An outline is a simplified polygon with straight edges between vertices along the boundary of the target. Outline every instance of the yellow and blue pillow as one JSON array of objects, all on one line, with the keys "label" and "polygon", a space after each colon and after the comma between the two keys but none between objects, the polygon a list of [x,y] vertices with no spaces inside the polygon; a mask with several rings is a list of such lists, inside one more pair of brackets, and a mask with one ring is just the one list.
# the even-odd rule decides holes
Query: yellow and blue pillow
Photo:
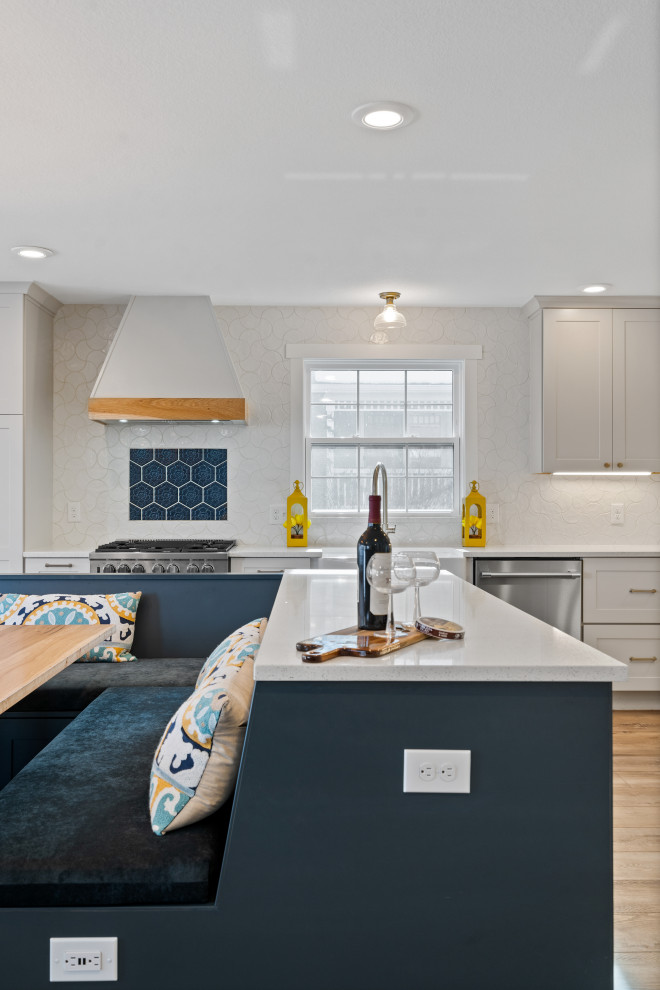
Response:
[{"label": "yellow and blue pillow", "polygon": [[267,623],[267,619],[259,619],[243,626],[221,643],[210,655],[201,670],[194,692],[180,707],[168,724],[157,748],[152,765],[149,801],[152,830],[159,835],[195,822],[213,813],[227,800],[234,786],[242,750],[253,688],[253,666]]},{"label": "yellow and blue pillow", "polygon": [[31,595],[8,593],[0,598],[0,625],[83,625],[90,624],[113,625],[114,629],[103,643],[89,650],[78,662],[124,662],[136,659],[129,650],[133,642],[136,614],[142,592],[122,592],[112,595],[83,595],[69,594]]}]

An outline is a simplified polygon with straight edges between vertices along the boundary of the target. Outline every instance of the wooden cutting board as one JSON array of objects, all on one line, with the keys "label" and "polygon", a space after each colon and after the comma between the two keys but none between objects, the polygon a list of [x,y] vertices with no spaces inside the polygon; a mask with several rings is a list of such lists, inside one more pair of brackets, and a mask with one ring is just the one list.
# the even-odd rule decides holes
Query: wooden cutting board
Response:
[{"label": "wooden cutting board", "polygon": [[302,655],[302,662],[317,663],[343,656],[368,657],[380,657],[426,639],[425,635],[413,627],[400,625],[397,629],[394,639],[390,639],[385,631],[377,632],[362,630],[355,626],[340,630],[296,643],[296,648]]}]

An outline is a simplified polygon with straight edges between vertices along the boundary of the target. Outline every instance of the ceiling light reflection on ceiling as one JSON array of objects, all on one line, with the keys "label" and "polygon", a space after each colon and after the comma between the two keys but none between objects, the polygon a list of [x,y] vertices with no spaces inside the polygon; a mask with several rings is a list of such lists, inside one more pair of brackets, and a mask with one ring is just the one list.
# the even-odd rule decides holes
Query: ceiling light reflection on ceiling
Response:
[{"label": "ceiling light reflection on ceiling", "polygon": [[52,256],[55,252],[49,248],[38,246],[27,245],[23,246],[11,247],[11,253],[26,259],[39,260]]},{"label": "ceiling light reflection on ceiling", "polygon": [[605,292],[613,286],[608,283],[593,283],[591,284],[587,284],[580,287],[580,291],[586,294],[599,294]]},{"label": "ceiling light reflection on ceiling", "polygon": [[378,101],[357,107],[352,113],[352,119],[359,126],[363,126],[371,129],[390,130],[407,125],[415,119],[416,113],[414,109],[404,104]]}]

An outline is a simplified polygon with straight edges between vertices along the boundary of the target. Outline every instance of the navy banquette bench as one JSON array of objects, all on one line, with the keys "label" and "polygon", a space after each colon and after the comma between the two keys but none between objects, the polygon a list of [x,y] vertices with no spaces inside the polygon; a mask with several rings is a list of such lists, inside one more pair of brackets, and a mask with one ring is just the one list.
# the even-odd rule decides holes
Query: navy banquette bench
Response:
[{"label": "navy banquette bench", "polygon": [[[0,718],[0,738],[5,776],[12,778],[0,792],[0,908],[23,908],[26,927],[32,925],[35,912],[69,909],[123,909],[153,905],[213,906],[231,810],[230,802],[211,817],[163,837],[153,835],[148,817],[148,785],[152,756],[169,718],[190,693],[205,658],[228,634],[247,621],[269,615],[280,583],[280,575],[131,576],[81,575],[56,576],[0,575],[0,593],[100,593],[142,590],[132,651],[139,659],[129,663],[73,664]],[[58,923],[53,919],[52,934],[57,934]]]},{"label": "navy banquette bench", "polygon": [[0,594],[11,592],[26,594],[76,593],[85,594],[141,590],[143,594],[138,609],[132,650],[138,661],[127,663],[73,664],[25,698],[0,718],[0,787],[4,786],[21,769],[82,710],[108,688],[178,687],[192,689],[203,661],[218,643],[240,625],[257,617],[269,615],[281,579],[281,575],[30,575],[0,575]]}]

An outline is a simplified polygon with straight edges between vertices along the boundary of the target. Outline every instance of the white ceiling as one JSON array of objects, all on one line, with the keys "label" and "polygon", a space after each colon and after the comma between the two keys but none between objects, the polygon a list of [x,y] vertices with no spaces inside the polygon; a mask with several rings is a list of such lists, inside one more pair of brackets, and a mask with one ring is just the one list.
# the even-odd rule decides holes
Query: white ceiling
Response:
[{"label": "white ceiling", "polygon": [[[145,0],[3,0],[0,69],[0,281],[36,280],[63,302],[123,302],[131,294],[209,294],[216,305],[376,305],[379,290],[398,289],[404,306],[520,305],[536,294],[571,294],[591,279],[612,282],[616,295],[660,292],[659,177],[659,0]],[[381,98],[415,106],[419,118],[406,128],[384,134],[360,128],[350,121],[354,107]],[[58,253],[46,262],[27,262],[8,253],[17,244],[44,244]]]}]

